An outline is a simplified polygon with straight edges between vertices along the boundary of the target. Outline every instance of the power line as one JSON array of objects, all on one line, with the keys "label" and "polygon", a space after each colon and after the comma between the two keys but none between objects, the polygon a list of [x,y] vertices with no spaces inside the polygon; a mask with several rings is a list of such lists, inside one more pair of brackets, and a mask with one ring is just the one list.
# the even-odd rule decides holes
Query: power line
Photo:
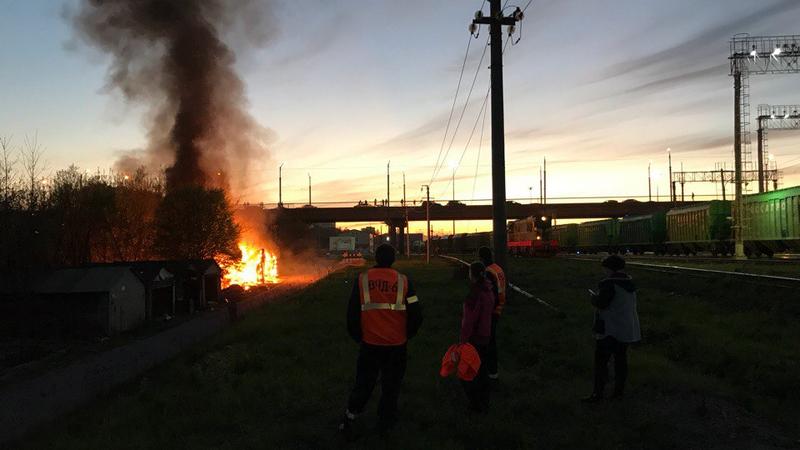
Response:
[{"label": "power line", "polygon": [[476,186],[480,164],[480,159],[482,144],[484,137],[484,132],[486,123],[486,119],[487,115],[486,112],[486,108],[484,108],[484,111],[482,124],[480,137],[478,145],[478,151],[475,168],[475,173],[473,179],[473,185],[471,197],[474,198]]},{"label": "power line", "polygon": [[442,159],[438,162],[431,178],[431,184],[433,183],[440,170],[447,158],[452,147],[466,111],[469,105],[469,102],[477,80],[489,44],[489,40],[488,37],[476,69],[476,71],[474,76],[463,107],[447,149]]},{"label": "power line", "polygon": [[447,123],[443,138],[434,168],[434,173],[439,164],[440,159],[442,154],[450,127],[453,115],[459,94],[465,68],[468,58],[470,48],[473,38],[470,34],[461,68],[460,74],[458,79],[457,86]]}]

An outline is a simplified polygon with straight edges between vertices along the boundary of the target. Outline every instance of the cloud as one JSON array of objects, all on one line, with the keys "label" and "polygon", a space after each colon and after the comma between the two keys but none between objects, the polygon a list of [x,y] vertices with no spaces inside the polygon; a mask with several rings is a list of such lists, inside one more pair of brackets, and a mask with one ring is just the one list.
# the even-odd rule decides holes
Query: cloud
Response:
[{"label": "cloud", "polygon": [[800,3],[795,0],[781,0],[771,5],[750,13],[730,22],[707,27],[702,31],[681,43],[662,50],[615,64],[600,72],[593,82],[603,81],[608,79],[638,71],[660,67],[682,66],[687,67],[686,61],[697,61],[710,50],[716,51],[719,43],[726,41],[735,34],[747,29],[751,29],[755,23],[766,22],[774,17],[785,14],[791,10],[800,8]]}]

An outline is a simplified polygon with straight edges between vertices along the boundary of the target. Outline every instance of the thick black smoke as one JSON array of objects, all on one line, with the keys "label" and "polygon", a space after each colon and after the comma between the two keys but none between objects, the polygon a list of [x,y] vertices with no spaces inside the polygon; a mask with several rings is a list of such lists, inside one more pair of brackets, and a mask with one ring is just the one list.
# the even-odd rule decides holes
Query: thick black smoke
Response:
[{"label": "thick black smoke", "polygon": [[247,103],[242,82],[234,70],[235,54],[223,40],[225,36],[244,37],[248,44],[261,44],[270,37],[274,28],[264,7],[248,0],[85,0],[78,12],[72,15],[80,36],[112,57],[107,87],[119,91],[129,100],[145,104],[149,109],[149,146],[143,160],[129,155],[120,159],[118,165],[144,164],[150,166],[167,165],[167,189],[187,185],[227,188],[230,182],[237,191],[246,185],[248,169],[253,169],[268,158],[267,146],[271,133],[257,123],[246,111]]}]

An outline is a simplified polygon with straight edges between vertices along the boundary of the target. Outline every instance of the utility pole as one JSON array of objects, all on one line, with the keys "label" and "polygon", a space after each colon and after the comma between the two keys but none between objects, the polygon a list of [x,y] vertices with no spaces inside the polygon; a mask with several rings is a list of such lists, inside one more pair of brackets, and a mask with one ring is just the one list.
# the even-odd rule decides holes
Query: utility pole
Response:
[{"label": "utility pole", "polygon": [[390,160],[387,164],[387,200],[386,198],[387,213],[387,215],[389,211],[388,207],[390,206]]},{"label": "utility pole", "polygon": [[670,201],[674,203],[676,200],[675,186],[673,180],[673,176],[671,158],[671,148],[667,147],[668,159],[669,174],[670,192]]},{"label": "utility pole", "polygon": [[652,203],[652,184],[651,167],[651,163],[648,163],[648,201]]},{"label": "utility pole", "polygon": [[492,183],[493,205],[493,237],[495,261],[504,270],[508,270],[507,263],[506,194],[505,171],[503,83],[503,61],[502,26],[513,26],[524,17],[521,11],[518,7],[511,17],[504,17],[501,6],[501,0],[488,0],[490,7],[490,14],[485,18],[480,10],[476,15],[473,24],[482,25],[489,25],[490,30],[491,60],[491,102],[492,124]]},{"label": "utility pole", "polygon": [[543,204],[547,204],[547,178],[546,161],[546,157],[544,157],[543,162]]},{"label": "utility pole", "polygon": [[430,185],[424,185],[422,186],[426,191],[426,220],[427,224],[426,229],[426,263],[429,264],[430,262],[430,240],[431,236],[430,215]]},{"label": "utility pole", "polygon": [[405,225],[406,229],[405,236],[405,251],[406,257],[410,257],[410,230],[408,216],[408,212],[406,196],[406,187],[405,172],[403,172],[403,203],[405,219]]},{"label": "utility pole", "polygon": [[[454,208],[456,203],[455,190],[455,168],[453,168],[452,171],[452,176],[451,180],[452,188],[452,197],[453,201],[452,205]],[[454,237],[455,233],[455,227],[456,223],[455,219],[453,219],[452,224],[452,234]]]},{"label": "utility pole", "polygon": [[279,199],[278,206],[281,207],[283,206],[282,199],[282,171],[283,163],[281,163],[279,167]]},{"label": "utility pole", "polygon": [[542,169],[540,166],[539,171],[539,204],[543,204],[543,184]]},{"label": "utility pole", "polygon": [[308,204],[310,207],[312,203],[311,198],[311,177],[309,172],[308,175]]}]

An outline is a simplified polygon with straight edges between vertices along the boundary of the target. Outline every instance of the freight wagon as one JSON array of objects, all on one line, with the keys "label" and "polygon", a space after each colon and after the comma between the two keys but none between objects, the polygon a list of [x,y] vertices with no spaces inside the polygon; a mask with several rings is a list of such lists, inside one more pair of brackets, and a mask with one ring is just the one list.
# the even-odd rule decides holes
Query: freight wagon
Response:
[{"label": "freight wagon", "polygon": [[619,250],[619,219],[608,219],[603,220],[585,222],[578,225],[577,242],[577,250],[581,252],[590,253],[604,252],[615,253]]},{"label": "freight wagon", "polygon": [[647,251],[651,251],[657,254],[664,254],[666,250],[665,242],[667,237],[666,222],[666,213],[660,212],[655,214],[627,217],[623,218],[619,224],[619,243],[621,252],[637,254],[642,254]]},{"label": "freight wagon", "polygon": [[578,224],[574,223],[573,224],[555,225],[549,231],[549,238],[557,242],[560,250],[565,252],[574,253],[577,251],[578,239]]},{"label": "freight wagon", "polygon": [[701,251],[707,251],[715,255],[733,253],[733,244],[731,230],[731,201],[714,200],[708,203],[696,206],[675,208],[667,212],[667,237],[666,248],[668,253],[675,254],[696,254]]},{"label": "freight wagon", "polygon": [[800,186],[745,196],[743,200],[743,235],[745,242],[745,252],[750,256],[764,254],[771,256],[774,252],[789,251],[800,251]]}]

